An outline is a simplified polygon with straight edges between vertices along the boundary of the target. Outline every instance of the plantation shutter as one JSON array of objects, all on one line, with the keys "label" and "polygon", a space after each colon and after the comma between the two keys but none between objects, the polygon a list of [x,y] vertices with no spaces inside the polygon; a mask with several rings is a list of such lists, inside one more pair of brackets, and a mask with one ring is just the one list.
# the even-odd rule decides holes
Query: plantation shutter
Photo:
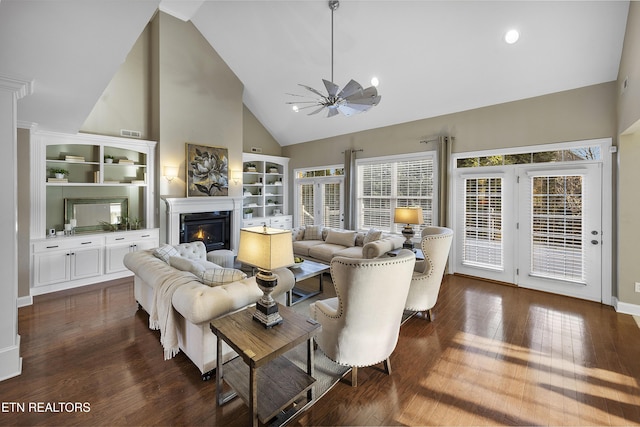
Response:
[{"label": "plantation shutter", "polygon": [[584,282],[584,254],[582,241],[583,231],[583,177],[579,175],[569,176],[531,176],[532,198],[530,205],[530,214],[532,235],[531,244],[531,274],[539,276],[573,281]]},{"label": "plantation shutter", "polygon": [[503,269],[503,250],[502,227],[503,220],[502,203],[503,196],[502,187],[502,177],[483,177],[479,178],[464,178],[464,199],[463,204],[464,208],[463,221],[464,226],[463,243],[463,264],[494,269]]},{"label": "plantation shutter", "polygon": [[431,153],[422,157],[409,159],[405,156],[390,158],[368,159],[358,163],[358,217],[357,226],[361,229],[373,228],[393,232],[400,232],[404,224],[396,224],[393,221],[395,207],[422,206],[424,226],[413,226],[418,236],[422,228],[433,224],[434,198],[434,189],[436,185],[434,157]]},{"label": "plantation shutter", "polygon": [[342,221],[340,208],[341,204],[340,183],[328,183],[322,184],[323,188],[323,207],[324,211],[323,220],[323,225],[332,228],[342,228]]},{"label": "plantation shutter", "polygon": [[300,207],[299,211],[298,224],[302,226],[310,225],[314,225],[314,186],[311,182],[311,184],[298,184],[298,199],[300,202]]}]

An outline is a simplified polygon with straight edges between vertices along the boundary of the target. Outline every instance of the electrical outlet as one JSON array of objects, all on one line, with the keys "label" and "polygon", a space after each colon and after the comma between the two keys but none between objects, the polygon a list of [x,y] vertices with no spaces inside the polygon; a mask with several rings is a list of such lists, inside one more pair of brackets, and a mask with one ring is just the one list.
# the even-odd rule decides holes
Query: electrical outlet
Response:
[{"label": "electrical outlet", "polygon": [[635,292],[640,293],[640,282],[635,282]]}]

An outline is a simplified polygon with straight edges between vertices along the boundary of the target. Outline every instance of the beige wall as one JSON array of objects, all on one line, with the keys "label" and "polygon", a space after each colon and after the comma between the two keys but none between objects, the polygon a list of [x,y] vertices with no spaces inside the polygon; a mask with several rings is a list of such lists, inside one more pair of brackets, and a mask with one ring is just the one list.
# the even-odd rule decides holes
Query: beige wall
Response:
[{"label": "beige wall", "polygon": [[[619,95],[618,104],[618,129],[622,132],[626,131],[640,119],[640,2],[631,1],[629,10],[622,55],[619,69],[618,80],[618,91]],[[623,83],[625,78],[627,78],[627,88],[623,92]],[[635,130],[639,130],[640,126],[636,126]]]},{"label": "beige wall", "polygon": [[251,153],[252,147],[261,148],[262,150],[262,154],[281,156],[282,148],[279,144],[257,119],[249,109],[245,106],[243,106],[243,152],[247,153]]},{"label": "beige wall", "polygon": [[616,136],[615,116],[615,81],[574,90],[462,112],[320,140],[283,147],[283,155],[291,158],[290,169],[342,163],[344,148],[363,149],[357,156],[363,158],[423,151],[428,147],[420,141],[436,135],[449,135],[455,138],[452,147],[452,152],[461,152],[531,145]]},{"label": "beige wall", "polygon": [[80,130],[82,132],[114,136],[120,136],[120,129],[140,131],[142,139],[151,139],[150,132],[150,84],[149,80],[150,70],[150,32],[147,28],[141,35],[94,107]]},{"label": "beige wall", "polygon": [[[631,2],[629,11],[618,82],[618,130],[621,135],[619,139],[618,166],[618,178],[617,231],[618,243],[617,247],[618,299],[624,303],[640,305],[640,293],[635,293],[635,282],[640,282],[640,264],[637,259],[640,248],[640,214],[640,192],[638,185],[640,181],[640,19],[640,2]],[[625,78],[627,78],[627,88],[623,93],[621,89]]]}]

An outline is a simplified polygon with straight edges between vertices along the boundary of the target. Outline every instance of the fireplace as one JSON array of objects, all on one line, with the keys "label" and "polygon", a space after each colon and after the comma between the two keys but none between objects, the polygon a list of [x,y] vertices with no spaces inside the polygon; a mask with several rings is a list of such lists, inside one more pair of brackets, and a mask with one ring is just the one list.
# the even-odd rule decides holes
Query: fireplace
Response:
[{"label": "fireplace", "polygon": [[207,252],[220,249],[230,249],[231,211],[214,211],[212,212],[192,213],[180,214],[180,243],[184,243],[196,241],[201,241],[206,245]]}]

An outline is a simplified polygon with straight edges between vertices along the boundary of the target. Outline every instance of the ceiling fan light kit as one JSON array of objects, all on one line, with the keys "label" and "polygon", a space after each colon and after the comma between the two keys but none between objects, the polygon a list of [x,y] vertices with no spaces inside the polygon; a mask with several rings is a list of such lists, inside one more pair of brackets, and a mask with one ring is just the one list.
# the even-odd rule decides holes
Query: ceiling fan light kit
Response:
[{"label": "ceiling fan light kit", "polygon": [[[311,87],[302,84],[298,84],[320,98],[315,98],[310,101],[288,102],[286,104],[293,104],[292,110],[297,112],[303,109],[316,108],[307,115],[313,115],[318,113],[326,108],[328,110],[327,117],[332,117],[341,113],[346,116],[366,111],[380,102],[381,98],[375,86],[364,88],[356,81],[351,79],[344,88],[340,89],[338,85],[334,83],[333,62],[334,51],[333,46],[333,13],[339,8],[339,1],[335,0],[330,0],[328,4],[331,11],[331,81],[322,79],[328,95],[326,95]],[[305,97],[304,95],[288,94],[297,97]],[[311,104],[301,107],[297,104]]]}]

